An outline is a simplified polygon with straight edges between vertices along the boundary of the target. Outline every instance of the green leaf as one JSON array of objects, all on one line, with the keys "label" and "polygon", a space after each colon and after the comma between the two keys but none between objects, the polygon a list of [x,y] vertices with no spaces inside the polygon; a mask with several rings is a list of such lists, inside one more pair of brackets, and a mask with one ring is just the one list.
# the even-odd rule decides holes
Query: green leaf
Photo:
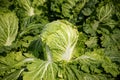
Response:
[{"label": "green leaf", "polygon": [[113,5],[110,3],[106,4],[105,6],[101,6],[100,9],[98,7],[97,12],[97,16],[100,22],[102,22],[103,20],[103,22],[110,19],[110,18],[112,14],[113,9]]},{"label": "green leaf", "polygon": [[17,80],[20,75],[24,70],[25,69],[20,69],[22,70],[17,70],[9,75],[5,76],[4,76],[2,80]]},{"label": "green leaf", "polygon": [[120,75],[120,72],[117,67],[119,67],[115,64],[113,64],[103,63],[102,66],[106,72],[107,73],[113,74],[111,75],[114,77],[116,77],[119,73]]},{"label": "green leaf", "polygon": [[99,74],[91,74],[93,75],[89,74],[83,74],[84,76],[83,75],[83,80],[113,80],[111,78],[107,78],[105,75]]},{"label": "green leaf", "polygon": [[[95,50],[92,52],[86,52],[86,54],[79,57],[74,61],[78,61],[79,65],[80,65],[80,69],[85,72],[90,73],[88,72],[97,73],[101,73],[105,71],[105,73],[109,73],[113,76],[115,77],[120,73],[119,70],[118,66],[115,65],[117,64],[111,63],[113,62],[109,59],[111,58],[109,58],[103,54],[103,50],[97,49],[99,50]],[[104,69],[101,69],[102,68]],[[110,70],[107,70],[108,69]]]},{"label": "green leaf", "polygon": [[[120,49],[119,45],[120,47],[120,39],[119,41],[120,35],[119,37],[120,33],[120,29],[117,29],[117,28],[113,30],[111,34],[109,31],[109,34],[106,34],[102,32],[103,36],[101,38],[102,43],[101,41],[103,47],[109,48],[113,49],[112,50],[116,48],[117,49],[119,50]],[[103,31],[105,31],[104,29]],[[109,45],[109,46],[108,47],[108,45]]]},{"label": "green leaf", "polygon": [[52,62],[48,61],[43,61],[38,59],[36,60],[31,64],[27,65],[28,72],[24,72],[23,77],[24,80],[47,80],[51,79],[52,80],[56,80],[56,75],[57,77],[56,73],[57,75],[58,68],[56,64]]},{"label": "green leaf", "polygon": [[12,52],[8,54],[7,55],[6,57],[0,56],[0,67],[1,65],[0,70],[0,74],[1,76],[6,75],[8,75],[13,72],[17,70],[15,69],[20,69],[22,68],[20,67],[25,65],[25,63],[31,62],[35,59],[31,58],[27,58],[24,56],[23,56],[21,52]]},{"label": "green leaf", "polygon": [[13,4],[14,0],[8,1],[10,0],[0,0],[0,8],[6,8],[7,9]]},{"label": "green leaf", "polygon": [[90,37],[85,43],[89,48],[93,48],[97,47],[98,43],[97,45],[97,38],[95,37]]},{"label": "green leaf", "polygon": [[89,18],[85,20],[87,21],[84,23],[83,24],[83,29],[85,32],[86,33],[92,35],[90,36],[95,36],[96,35],[96,31],[98,27],[99,24],[98,21],[94,20],[94,22],[91,22],[93,21]]},{"label": "green leaf", "polygon": [[37,39],[37,40],[32,41],[29,46],[28,50],[32,52],[34,56],[39,57],[42,59],[44,59],[44,58],[43,54],[44,56],[43,51],[43,47],[42,40],[41,39]]},{"label": "green leaf", "polygon": [[0,14],[0,46],[4,46],[2,45],[6,46],[10,46],[15,39],[17,34],[18,28],[18,19],[15,14],[16,13],[11,12],[7,12],[9,13]]},{"label": "green leaf", "polygon": [[82,12],[85,16],[89,16],[92,12],[90,8],[84,8],[82,11]]}]

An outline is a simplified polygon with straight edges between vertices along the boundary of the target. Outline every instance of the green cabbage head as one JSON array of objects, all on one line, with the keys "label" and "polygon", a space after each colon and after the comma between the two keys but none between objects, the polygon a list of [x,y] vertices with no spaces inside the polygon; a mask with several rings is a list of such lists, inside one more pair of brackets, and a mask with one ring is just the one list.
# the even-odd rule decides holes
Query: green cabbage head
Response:
[{"label": "green cabbage head", "polygon": [[69,61],[72,57],[74,50],[76,44],[78,40],[78,32],[76,28],[72,24],[67,21],[63,20],[58,20],[47,24],[43,29],[41,35],[40,35],[42,40],[45,44],[45,51],[44,49],[46,57],[46,58],[51,61],[61,61],[61,60],[65,61]]},{"label": "green cabbage head", "polygon": [[2,13],[1,11],[0,16],[0,47],[5,46],[10,46],[15,39],[17,35],[18,29],[18,19],[16,15],[14,14],[16,13],[10,12]]}]

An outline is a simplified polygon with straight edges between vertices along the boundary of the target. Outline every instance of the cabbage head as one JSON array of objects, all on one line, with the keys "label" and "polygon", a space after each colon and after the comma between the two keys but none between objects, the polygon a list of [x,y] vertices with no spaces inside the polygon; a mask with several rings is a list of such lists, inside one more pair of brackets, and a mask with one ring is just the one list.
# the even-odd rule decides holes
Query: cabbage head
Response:
[{"label": "cabbage head", "polygon": [[46,24],[46,25],[43,29],[40,36],[41,36],[42,41],[45,43],[45,51],[44,49],[46,57],[46,58],[51,61],[61,61],[61,60],[65,61],[69,61],[71,59],[74,52],[74,49],[76,44],[78,40],[78,32],[75,26],[73,26],[70,22],[63,20],[59,20]]},{"label": "cabbage head", "polygon": [[0,47],[5,46],[10,46],[15,39],[17,35],[18,29],[18,19],[16,15],[14,14],[16,13],[10,12],[2,13],[1,11],[0,16]]}]

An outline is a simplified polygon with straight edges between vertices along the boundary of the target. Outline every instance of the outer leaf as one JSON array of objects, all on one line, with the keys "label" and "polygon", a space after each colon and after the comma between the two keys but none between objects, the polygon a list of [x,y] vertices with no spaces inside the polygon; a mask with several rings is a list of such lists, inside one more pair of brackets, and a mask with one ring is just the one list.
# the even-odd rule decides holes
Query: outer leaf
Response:
[{"label": "outer leaf", "polygon": [[25,69],[20,69],[22,70],[17,70],[9,75],[5,76],[4,77],[2,80],[17,80],[20,75],[23,71]]},{"label": "outer leaf", "polygon": [[[96,50],[92,52],[88,52],[84,55],[81,56],[76,60],[79,61],[80,67],[80,69],[84,71],[85,72],[89,73],[90,72],[97,73],[101,73],[105,71],[106,73],[110,73],[111,75],[115,77],[120,74],[118,67],[118,66],[115,65],[117,64],[112,63],[110,59],[108,57],[104,56],[102,50],[98,50],[100,49]],[[102,68],[105,70],[100,69]]]},{"label": "outer leaf", "polygon": [[93,48],[97,46],[97,38],[95,37],[90,37],[90,39],[84,43],[90,48]]},{"label": "outer leaf", "polygon": [[44,56],[43,51],[43,45],[41,39],[37,39],[37,40],[32,41],[30,45],[29,44],[29,49],[33,54],[34,55],[37,57],[39,57],[43,59],[44,59],[44,58],[43,54]]},{"label": "outer leaf", "polygon": [[6,46],[10,46],[15,39],[17,34],[18,28],[18,19],[14,13],[10,12],[8,13],[0,14],[0,46],[4,46],[2,45]]},{"label": "outer leaf", "polygon": [[100,74],[88,74],[84,73],[86,74],[83,73],[83,75],[84,75],[82,80],[114,80],[110,78],[108,78],[104,75]]},{"label": "outer leaf", "polygon": [[50,55],[53,60],[56,61],[64,60],[69,61],[71,59],[75,45],[76,45],[78,38],[78,33],[76,29],[75,29],[73,25],[66,21],[59,20],[57,21],[53,21],[53,22],[46,25],[43,30],[41,34],[42,41],[46,44],[46,50],[45,50],[47,55]]},{"label": "outer leaf", "polygon": [[23,75],[23,79],[26,80],[51,80],[49,79],[53,80],[56,80],[56,74],[58,73],[56,73],[58,69],[57,65],[54,63],[49,61],[35,60],[35,62],[31,64],[30,63],[27,67],[29,71],[30,72],[25,72]]},{"label": "outer leaf", "polygon": [[[101,38],[102,43],[101,41],[101,43],[104,48],[105,46],[105,54],[110,57],[111,60],[117,63],[118,67],[120,64],[119,65],[120,61],[120,49],[119,51],[120,47],[120,35],[119,37],[120,33],[120,29],[117,29],[117,28],[113,30],[112,33],[111,33],[108,35],[107,35],[103,33],[102,32],[103,36]],[[109,46],[108,47],[108,45],[109,45]]]},{"label": "outer leaf", "polygon": [[8,1],[10,0],[0,0],[0,7],[3,8],[10,8],[8,7],[12,5],[14,0]]},{"label": "outer leaf", "polygon": [[110,19],[110,18],[112,14],[113,9],[113,5],[109,3],[104,6],[102,6],[99,10],[98,8],[97,15],[100,22],[103,21],[103,22]]},{"label": "outer leaf", "polygon": [[[20,69],[22,68],[20,67],[25,65],[25,63],[30,62],[34,60],[33,58],[27,58],[23,56],[21,52],[17,52],[17,53],[12,52],[10,53],[5,57],[1,56],[0,57],[0,76],[1,76],[5,75],[3,76],[12,74],[13,73],[14,75],[14,71],[16,74],[16,69]],[[13,75],[11,75],[11,76],[12,76]]]},{"label": "outer leaf", "polygon": [[91,8],[84,8],[82,11],[82,13],[86,16],[88,16],[93,12],[89,9]]}]

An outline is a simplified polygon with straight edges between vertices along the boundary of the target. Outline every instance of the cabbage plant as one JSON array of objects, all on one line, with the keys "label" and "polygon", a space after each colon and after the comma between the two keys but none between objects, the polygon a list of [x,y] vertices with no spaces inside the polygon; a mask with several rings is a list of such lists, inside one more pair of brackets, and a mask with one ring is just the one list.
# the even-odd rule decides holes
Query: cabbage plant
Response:
[{"label": "cabbage plant", "polygon": [[44,27],[40,36],[41,36],[42,40],[45,44],[45,50],[46,56],[48,60],[59,61],[63,60],[68,61],[70,60],[73,54],[74,50],[75,47],[78,40],[78,32],[76,28],[75,30],[75,26],[74,26],[70,23],[66,21],[62,20],[56,20],[58,21],[54,21],[48,24]]},{"label": "cabbage plant", "polygon": [[[38,59],[34,59],[34,61],[30,64],[27,65],[28,72],[24,72],[23,77],[24,80],[28,80],[26,79],[33,80],[50,80],[48,79],[55,80],[95,80],[103,80],[103,79],[107,80],[107,78],[103,75],[99,74],[101,73],[105,71],[105,72],[110,74],[114,76],[115,77],[118,73],[119,75],[118,67],[114,64],[111,61],[108,57],[104,56],[104,53],[102,49],[98,49],[93,51],[94,52],[87,52],[84,54],[80,56],[80,52],[75,50],[82,50],[80,46],[82,46],[82,43],[81,45],[84,36],[83,34],[78,32],[75,26],[74,26],[69,22],[65,20],[58,20],[47,24],[44,26],[42,32],[41,30],[40,38],[32,43],[31,45],[32,47],[30,48],[34,48],[35,46],[35,49],[31,49],[33,50],[33,54],[36,55],[36,53],[40,54],[40,58],[42,56],[43,58]],[[94,74],[88,74],[91,72],[96,73]],[[99,69],[101,68],[105,69],[103,70]],[[43,52],[38,50],[43,50]],[[39,49],[36,48],[37,46]],[[38,52],[35,51],[40,51]],[[108,68],[109,66],[109,70]]]},{"label": "cabbage plant", "polygon": [[119,6],[120,0],[0,0],[0,80],[119,80],[120,74],[120,4]]},{"label": "cabbage plant", "polygon": [[18,19],[16,15],[14,14],[16,13],[10,12],[6,13],[1,13],[0,16],[0,46],[4,46],[2,45],[6,46],[10,46],[15,39],[17,34],[18,28]]}]

